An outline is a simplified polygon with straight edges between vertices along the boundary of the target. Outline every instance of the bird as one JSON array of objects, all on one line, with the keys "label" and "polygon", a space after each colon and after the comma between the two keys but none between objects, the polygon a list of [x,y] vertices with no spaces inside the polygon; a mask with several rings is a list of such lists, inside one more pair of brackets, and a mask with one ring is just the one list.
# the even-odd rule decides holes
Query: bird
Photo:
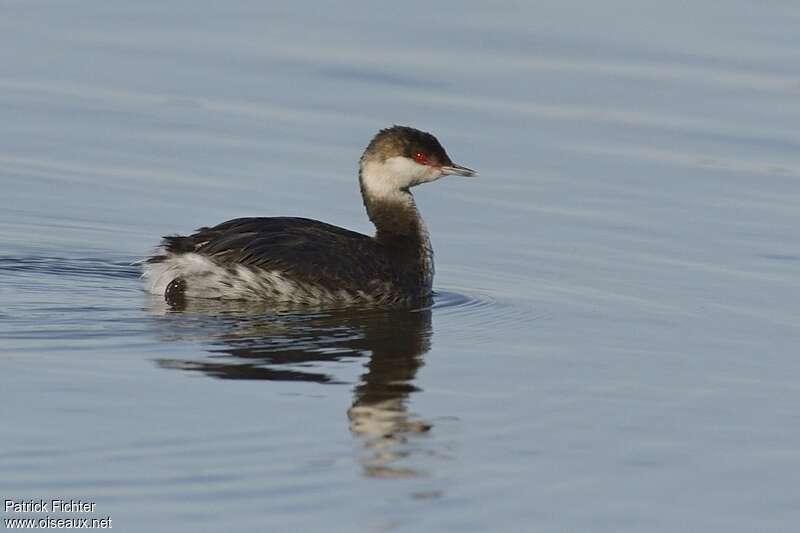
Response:
[{"label": "bird", "polygon": [[189,236],[173,235],[164,237],[156,253],[142,262],[146,291],[164,298],[168,304],[175,305],[191,299],[255,300],[299,305],[401,304],[417,302],[431,296],[434,272],[433,253],[428,232],[410,189],[449,175],[477,176],[474,170],[454,163],[434,135],[412,127],[395,125],[379,131],[370,141],[359,161],[359,185],[366,212],[376,231],[370,236],[308,218],[290,217],[262,217],[236,218],[211,227],[202,227]]}]

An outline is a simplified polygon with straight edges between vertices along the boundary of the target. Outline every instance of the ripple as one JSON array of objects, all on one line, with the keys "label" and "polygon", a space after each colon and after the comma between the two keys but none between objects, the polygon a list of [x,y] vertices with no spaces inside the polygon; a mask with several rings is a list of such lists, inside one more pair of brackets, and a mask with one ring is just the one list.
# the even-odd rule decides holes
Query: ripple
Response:
[{"label": "ripple", "polygon": [[7,272],[12,273],[32,273],[44,275],[66,276],[84,278],[106,278],[129,279],[138,278],[140,273],[139,268],[128,261],[115,261],[98,258],[69,258],[45,256],[28,256],[24,257],[6,256],[0,256],[0,274]]},{"label": "ripple", "polygon": [[491,308],[497,305],[496,300],[490,296],[483,294],[464,293],[447,290],[434,291],[434,300],[431,309],[458,314]]},{"label": "ripple", "polygon": [[492,331],[517,331],[523,328],[528,328],[532,322],[547,318],[549,314],[538,309],[529,301],[514,301],[472,290],[442,290],[434,292],[434,302],[431,308],[437,318],[437,323],[454,324],[460,331],[461,338],[476,341],[484,340],[490,342]]},{"label": "ripple", "polygon": [[136,305],[139,299],[138,269],[127,261],[98,257],[75,258],[27,255],[0,256],[0,286],[7,290],[4,296],[4,320],[0,325],[4,338],[10,341],[4,348],[17,353],[75,350],[85,351],[87,346],[100,342],[106,348],[139,341],[150,329]]}]

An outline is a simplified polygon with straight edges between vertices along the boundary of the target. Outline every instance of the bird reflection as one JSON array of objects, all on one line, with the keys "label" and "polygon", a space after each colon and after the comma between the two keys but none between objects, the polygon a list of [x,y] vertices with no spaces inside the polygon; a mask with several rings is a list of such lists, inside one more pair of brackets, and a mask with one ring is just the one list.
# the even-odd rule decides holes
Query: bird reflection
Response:
[{"label": "bird reflection", "polygon": [[219,379],[315,382],[323,384],[342,383],[331,372],[331,363],[351,361],[355,358],[367,358],[366,368],[354,390],[353,402],[347,413],[351,432],[363,442],[363,453],[360,459],[365,475],[372,477],[414,477],[421,472],[394,464],[414,453],[408,438],[429,431],[431,424],[413,417],[408,411],[407,402],[410,395],[419,390],[413,383],[424,354],[429,351],[432,332],[430,301],[415,309],[354,309],[322,312],[305,309],[285,309],[249,304],[209,302],[187,302],[178,308],[167,308],[154,302],[152,310],[161,315],[158,322],[170,340],[200,340],[207,344],[208,357],[195,359],[157,359],[161,367],[202,373]]}]

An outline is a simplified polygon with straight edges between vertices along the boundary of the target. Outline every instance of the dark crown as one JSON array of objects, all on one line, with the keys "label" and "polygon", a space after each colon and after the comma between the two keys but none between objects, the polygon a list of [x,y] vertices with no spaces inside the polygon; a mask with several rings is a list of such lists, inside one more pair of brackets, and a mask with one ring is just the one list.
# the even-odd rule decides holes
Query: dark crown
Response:
[{"label": "dark crown", "polygon": [[384,161],[390,157],[401,156],[414,159],[419,154],[424,154],[429,161],[434,164],[448,166],[453,164],[445,150],[436,138],[432,134],[410,127],[395,125],[389,128],[383,129],[371,140],[362,157],[362,161],[373,159]]}]

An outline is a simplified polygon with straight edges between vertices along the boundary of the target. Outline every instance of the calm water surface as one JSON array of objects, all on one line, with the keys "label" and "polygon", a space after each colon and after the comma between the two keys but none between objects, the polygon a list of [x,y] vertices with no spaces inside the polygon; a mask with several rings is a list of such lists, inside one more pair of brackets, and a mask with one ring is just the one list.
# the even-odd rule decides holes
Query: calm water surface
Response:
[{"label": "calm water surface", "polygon": [[[0,5],[0,409],[0,498],[70,498],[90,501],[122,531],[795,531],[800,519],[800,239],[800,72],[798,66],[800,7],[796,2],[585,2],[340,4],[165,2],[160,3],[3,1]],[[455,160],[482,172],[478,180],[450,178],[416,190],[437,253],[436,293],[429,304],[410,310],[304,310],[198,302],[178,311],[143,293],[135,262],[151,252],[160,235],[183,232],[238,216],[304,215],[370,233],[355,179],[357,159],[374,131],[395,122],[434,131]]]}]

